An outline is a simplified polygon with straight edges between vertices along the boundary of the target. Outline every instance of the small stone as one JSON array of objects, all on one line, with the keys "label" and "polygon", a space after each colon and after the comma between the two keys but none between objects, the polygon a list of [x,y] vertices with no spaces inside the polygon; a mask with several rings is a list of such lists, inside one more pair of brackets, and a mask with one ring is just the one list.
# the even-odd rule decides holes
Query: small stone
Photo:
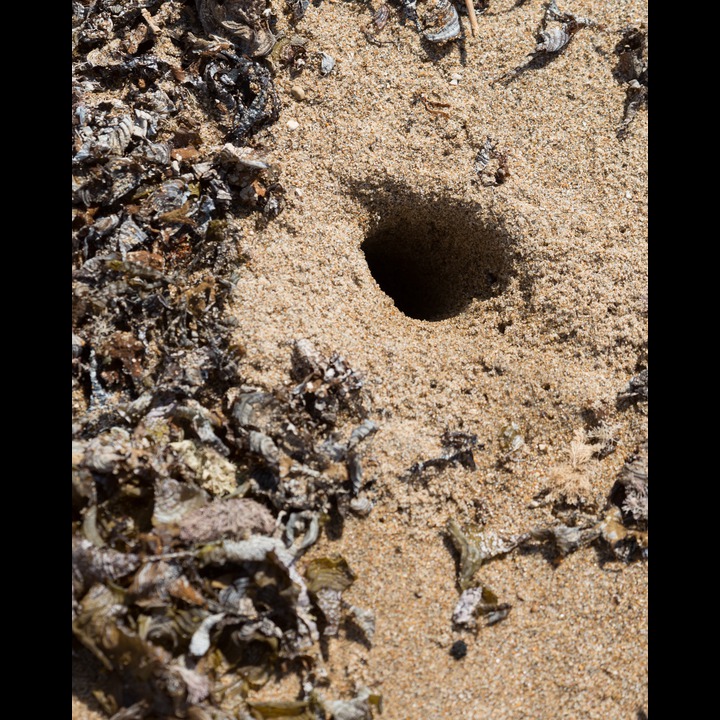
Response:
[{"label": "small stone", "polygon": [[299,128],[299,122],[293,119],[287,122],[287,126],[288,130],[293,131]]},{"label": "small stone", "polygon": [[302,86],[294,85],[291,89],[291,94],[294,99],[298,101],[301,101],[305,99],[306,95],[305,91]]},{"label": "small stone", "polygon": [[460,81],[462,78],[463,77],[462,74],[458,73],[452,73],[450,77],[451,77],[452,80]]},{"label": "small stone", "polygon": [[451,655],[454,659],[459,660],[465,657],[467,653],[467,644],[462,640],[458,640],[454,642],[450,650]]}]

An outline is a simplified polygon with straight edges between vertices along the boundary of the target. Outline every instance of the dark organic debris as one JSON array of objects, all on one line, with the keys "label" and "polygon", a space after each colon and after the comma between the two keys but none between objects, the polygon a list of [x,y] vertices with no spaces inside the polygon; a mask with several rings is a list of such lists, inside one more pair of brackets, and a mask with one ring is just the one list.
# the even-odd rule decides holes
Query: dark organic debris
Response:
[{"label": "dark organic debris", "polygon": [[648,442],[646,439],[633,454],[628,458],[610,495],[610,502],[621,509],[624,522],[639,529],[647,529],[648,517]]},{"label": "dark organic debris", "polygon": [[618,57],[618,61],[615,71],[615,76],[618,81],[626,86],[626,96],[623,115],[617,134],[621,140],[627,135],[629,127],[640,108],[648,103],[648,68],[647,45],[647,30],[644,25],[636,26],[632,25],[624,29],[620,40],[615,47],[615,52]]},{"label": "dark organic debris", "polygon": [[224,49],[219,53],[206,65],[203,76],[208,88],[215,97],[224,114],[230,116],[230,138],[237,142],[263,125],[273,122],[279,118],[280,102],[273,85],[270,71],[259,63]]},{"label": "dark organic debris", "polygon": [[[311,561],[304,576],[297,569],[297,559],[319,536],[321,521],[334,515],[341,517],[362,487],[361,450],[378,427],[365,416],[367,399],[360,376],[336,353],[328,358],[303,339],[293,345],[292,376],[298,384],[277,391],[246,390],[239,393],[227,412],[219,399],[212,410],[202,404],[214,396],[211,387],[164,385],[124,404],[108,394],[104,399],[102,423],[77,423],[82,430],[73,442],[73,509],[72,624],[74,637],[122,681],[111,704],[130,714],[141,712],[183,718],[189,711],[232,715],[246,711],[261,713],[261,708],[247,701],[250,690],[261,687],[279,667],[300,658],[309,678],[323,676],[318,618],[324,635],[336,634],[341,623],[352,623],[371,644],[375,626],[374,613],[346,602],[341,595],[356,577],[341,557]],[[352,701],[326,701],[343,713],[346,702],[366,710],[346,717],[370,717],[379,700],[361,696]],[[311,690],[301,703],[323,705]],[[136,706],[137,697],[153,698],[147,706]],[[120,386],[119,396],[132,392],[132,385]]]},{"label": "dark organic debris", "polygon": [[239,51],[252,57],[264,56],[270,52],[275,41],[275,37],[269,29],[266,18],[263,13],[267,4],[266,0],[196,0],[197,12],[207,36],[219,36],[230,40],[238,47]]},{"label": "dark organic debris", "polygon": [[488,136],[483,146],[478,152],[475,158],[473,168],[475,172],[484,186],[496,186],[505,182],[510,175],[506,153],[497,150],[497,143],[492,137]]},{"label": "dark organic debris", "polygon": [[474,455],[474,449],[483,449],[484,445],[479,443],[476,435],[467,433],[447,430],[443,435],[441,439],[444,450],[440,456],[427,460],[414,463],[405,473],[405,479],[422,476],[428,469],[442,470],[449,466],[460,465],[470,470],[476,470]]},{"label": "dark organic debris", "polygon": [[648,369],[645,369],[630,380],[625,390],[618,394],[618,400],[622,403],[626,404],[644,402],[648,402]]},{"label": "dark organic debris", "polygon": [[[72,634],[118,681],[103,703],[115,717],[223,717],[276,712],[248,704],[249,693],[293,661],[306,672],[307,707],[324,707],[313,696],[313,679],[324,675],[319,647],[322,587],[311,597],[296,561],[318,538],[323,524],[352,512],[364,516],[369,510],[362,461],[364,447],[378,427],[369,418],[369,399],[361,377],[337,352],[327,357],[304,340],[294,344],[291,375],[296,384],[278,389],[245,388],[237,366],[244,353],[227,311],[234,273],[243,262],[228,209],[241,207],[272,217],[282,195],[273,161],[257,148],[230,144],[204,155],[186,107],[192,95],[179,102],[177,77],[185,78],[185,86],[227,101],[236,134],[249,134],[265,115],[256,101],[270,87],[266,70],[220,46],[195,43],[188,52],[199,54],[186,71],[164,65],[143,41],[132,63],[113,53],[95,53],[95,64],[73,60],[73,191],[72,361],[73,395],[72,511],[73,515]],[[374,629],[373,613],[341,601],[341,618],[355,624],[370,642]],[[111,38],[86,33],[101,26],[89,19],[74,32],[76,54]],[[349,701],[333,700],[341,713],[347,701],[368,719],[380,700],[368,691]],[[104,102],[104,93],[127,81],[126,101]],[[119,9],[114,17],[121,37],[126,10]],[[141,77],[146,93],[139,97],[133,88]]]}]

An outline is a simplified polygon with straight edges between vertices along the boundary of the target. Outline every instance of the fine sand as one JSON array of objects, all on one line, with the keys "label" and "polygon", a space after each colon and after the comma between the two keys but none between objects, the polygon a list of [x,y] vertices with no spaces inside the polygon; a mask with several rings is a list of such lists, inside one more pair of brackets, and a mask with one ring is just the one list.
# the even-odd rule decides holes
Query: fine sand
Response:
[{"label": "fine sand", "polygon": [[[235,301],[238,340],[246,350],[241,370],[248,384],[266,388],[287,382],[292,341],[307,337],[322,354],[338,353],[365,378],[379,430],[367,444],[364,470],[374,508],[367,518],[348,517],[341,539],[323,538],[302,560],[341,553],[358,577],[344,598],[375,613],[377,626],[372,648],[341,635],[330,640],[327,667],[334,697],[350,697],[358,683],[382,693],[384,720],[503,720],[572,718],[634,720],[648,713],[648,562],[607,562],[593,547],[579,550],[557,564],[540,552],[514,552],[482,566],[477,576],[513,608],[504,621],[472,631],[454,629],[451,617],[458,598],[458,559],[445,530],[448,519],[489,531],[517,533],[554,523],[550,506],[533,507],[533,498],[551,486],[558,467],[568,463],[571,442],[593,424],[611,428],[616,451],[583,467],[582,492],[602,506],[626,459],[647,436],[647,406],[617,407],[616,397],[647,362],[647,109],[640,109],[623,141],[617,138],[626,90],[614,77],[615,47],[625,26],[648,21],[645,0],[566,0],[559,9],[595,20],[598,26],[583,28],[553,61],[505,83],[493,81],[526,62],[546,6],[539,0],[491,0],[472,39],[466,15],[461,18],[466,40],[439,46],[425,42],[395,4],[375,45],[361,33],[377,4],[325,0],[311,6],[293,31],[280,7],[278,26],[308,38],[310,63],[297,78],[281,71],[274,79],[284,105],[278,122],[252,139],[276,165],[287,196],[285,210],[265,227],[252,216],[238,221],[239,243],[248,260],[238,271]],[[403,475],[414,462],[439,456],[444,430],[477,434],[476,471],[458,465],[409,481]],[[505,181],[496,185],[497,158],[479,175],[475,159],[489,136],[504,156]],[[257,692],[260,698],[293,699],[300,689],[296,677]],[[525,443],[508,457],[501,435],[514,422]],[[73,695],[73,718],[98,718],[91,701]],[[312,57],[322,51],[336,59],[334,70],[322,77]],[[449,650],[458,638],[467,642],[467,656],[455,660]],[[290,91],[298,84],[306,94],[299,102]]]}]

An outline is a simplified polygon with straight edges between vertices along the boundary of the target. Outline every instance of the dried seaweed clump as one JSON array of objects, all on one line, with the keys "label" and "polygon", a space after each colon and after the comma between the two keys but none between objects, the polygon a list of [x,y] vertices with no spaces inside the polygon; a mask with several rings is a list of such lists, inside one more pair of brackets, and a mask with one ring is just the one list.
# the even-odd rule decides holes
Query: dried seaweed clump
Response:
[{"label": "dried seaweed clump", "polygon": [[[378,698],[361,690],[352,700],[315,698],[314,681],[323,677],[318,620],[325,621],[321,605],[298,568],[298,559],[317,539],[322,523],[346,512],[368,513],[361,445],[377,428],[368,417],[362,379],[338,354],[325,358],[306,343],[298,342],[293,372],[307,368],[292,390],[252,390],[267,397],[268,425],[255,416],[238,369],[244,350],[228,311],[235,271],[244,261],[230,214],[259,211],[269,221],[282,210],[283,191],[273,162],[243,141],[274,114],[269,71],[219,40],[197,40],[186,29],[182,3],[172,1],[143,8],[101,0],[89,5],[73,4],[72,201],[73,205],[72,350],[73,408],[72,525],[72,635],[116,680],[112,692],[97,694],[107,713],[121,717],[267,717],[279,708],[252,706],[251,693],[276,673],[296,671],[303,676],[308,716],[321,716],[332,703],[354,703],[369,716]],[[233,143],[208,149],[195,117],[203,108],[223,105]],[[343,617],[363,621],[372,635],[372,612],[343,606]]]},{"label": "dried seaweed clump", "polygon": [[291,534],[302,528],[313,534],[319,518],[337,510],[341,518],[356,507],[352,502],[360,497],[364,482],[360,456],[361,444],[378,429],[368,417],[370,402],[361,377],[339,354],[323,357],[308,340],[302,339],[293,344],[291,377],[296,384],[286,390],[267,393],[255,390],[238,394],[231,411],[237,446],[245,451],[249,459],[246,485],[255,494],[264,496],[272,505],[289,513],[288,527]]},{"label": "dried seaweed clump", "polygon": [[627,386],[624,391],[618,394],[618,401],[621,406],[629,404],[645,403],[648,402],[648,369],[645,369],[637,375],[630,379]]},{"label": "dried seaweed clump", "polygon": [[[317,540],[322,523],[352,509],[350,503],[363,489],[361,446],[377,429],[369,419],[362,379],[337,353],[326,359],[305,340],[294,344],[292,374],[297,384],[271,393],[238,391],[229,409],[220,399],[212,411],[199,401],[214,397],[211,388],[200,386],[192,397],[186,389],[161,386],[125,406],[108,401],[103,423],[85,425],[73,444],[73,534],[72,625],[74,637],[122,681],[113,695],[102,696],[107,711],[133,707],[138,717],[185,717],[192,707],[199,717],[221,718],[248,711],[262,718],[272,711],[252,703],[251,693],[281,669],[301,673],[307,696],[302,702],[309,713],[347,702],[364,706],[370,719],[374,700],[326,701],[315,695],[315,681],[324,676],[320,647],[321,634],[335,634],[342,621],[359,626],[369,644],[374,630],[373,612],[347,604],[341,594],[355,577],[342,558],[316,559],[302,575],[296,561]],[[90,433],[112,421],[112,426]]]},{"label": "dried seaweed clump", "polygon": [[[560,524],[532,529],[529,534],[531,539],[551,547],[557,561],[584,547],[595,544],[614,558],[627,562],[648,558],[648,511],[647,441],[646,439],[637,452],[629,457],[610,493],[600,516],[591,514],[593,506],[582,502],[582,496],[556,491],[549,495],[554,499],[553,513],[563,520]],[[586,463],[593,448],[578,441],[575,450]],[[565,469],[562,480],[577,478],[572,471]],[[577,508],[571,506],[569,499],[577,500]]]},{"label": "dried seaweed clump", "polygon": [[238,48],[241,53],[256,57],[263,56],[269,53],[275,42],[275,37],[268,27],[268,21],[263,13],[267,4],[266,0],[196,0],[197,12],[206,34],[220,36],[232,41]]}]

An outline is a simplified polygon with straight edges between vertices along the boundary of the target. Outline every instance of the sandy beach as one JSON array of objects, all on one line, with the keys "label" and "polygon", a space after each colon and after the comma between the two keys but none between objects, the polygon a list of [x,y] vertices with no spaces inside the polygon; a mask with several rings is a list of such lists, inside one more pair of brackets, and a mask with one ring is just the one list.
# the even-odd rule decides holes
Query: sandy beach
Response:
[{"label": "sandy beach", "polygon": [[[491,0],[478,16],[477,38],[460,4],[461,38],[430,44],[394,3],[384,28],[365,31],[380,3],[314,2],[297,22],[274,0],[275,28],[307,39],[307,65],[296,75],[282,68],[273,78],[282,106],[278,120],[257,132],[248,144],[271,162],[284,189],[283,211],[266,223],[251,213],[231,219],[243,263],[236,271],[230,303],[244,384],[257,389],[288,386],[293,342],[305,338],[325,357],[337,352],[364,380],[377,430],[365,443],[362,494],[374,505],[368,516],[348,515],[341,537],[325,534],[297,561],[301,573],[313,559],[340,554],[357,577],[342,598],[375,614],[373,642],[360,642],[345,630],[327,640],[327,693],[350,698],[363,685],[382,695],[383,720],[647,719],[648,707],[648,559],[622,561],[592,543],[561,558],[527,544],[483,563],[475,577],[511,609],[500,622],[460,628],[452,619],[459,596],[459,554],[447,534],[448,521],[486,533],[519,534],[559,523],[554,510],[562,499],[585,517],[601,517],[626,462],[647,440],[647,403],[618,403],[632,378],[648,367],[647,255],[648,147],[647,106],[641,107],[620,138],[627,87],[617,79],[617,45],[628,26],[648,26],[645,0],[566,0],[559,9],[594,22],[578,28],[563,51],[537,67],[528,64],[547,5],[539,0]],[[90,720],[106,717],[91,695],[99,670],[78,657],[74,662],[73,719]],[[447,452],[447,432],[475,436],[474,467],[452,462],[414,474],[412,466]],[[291,700],[303,693],[298,675],[290,673],[253,692],[253,700]],[[199,118],[202,150],[224,145],[224,126],[213,117]],[[178,55],[163,31],[163,6],[153,8],[158,46]],[[320,72],[321,52],[336,60],[330,73]]]}]

